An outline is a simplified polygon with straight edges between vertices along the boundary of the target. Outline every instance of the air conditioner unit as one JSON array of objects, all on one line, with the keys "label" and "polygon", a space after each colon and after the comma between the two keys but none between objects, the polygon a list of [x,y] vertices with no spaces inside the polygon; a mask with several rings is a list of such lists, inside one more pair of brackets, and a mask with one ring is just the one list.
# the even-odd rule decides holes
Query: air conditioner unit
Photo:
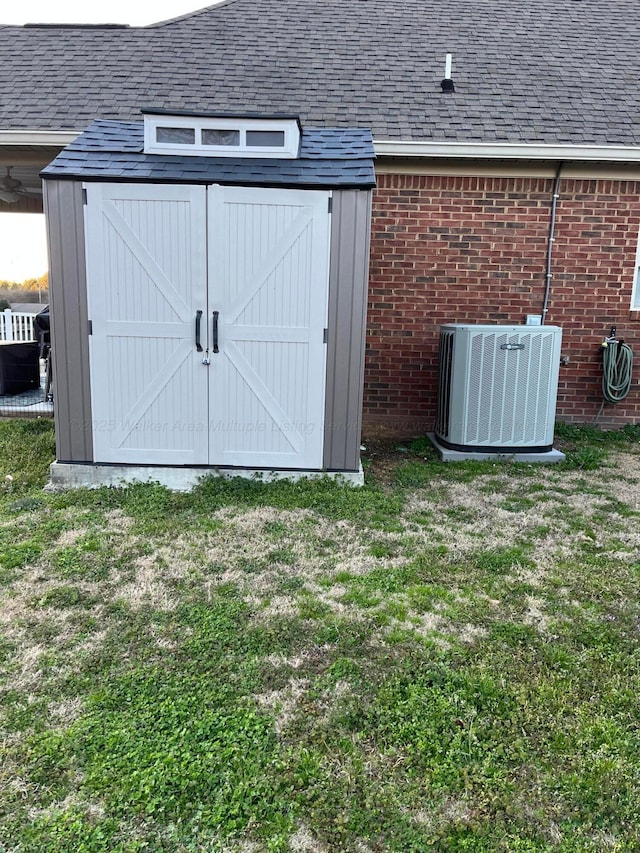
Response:
[{"label": "air conditioner unit", "polygon": [[450,324],[441,327],[439,359],[439,381],[435,435],[437,442],[452,450],[494,453],[540,453],[552,450],[558,382],[562,329],[554,326],[514,326]]}]

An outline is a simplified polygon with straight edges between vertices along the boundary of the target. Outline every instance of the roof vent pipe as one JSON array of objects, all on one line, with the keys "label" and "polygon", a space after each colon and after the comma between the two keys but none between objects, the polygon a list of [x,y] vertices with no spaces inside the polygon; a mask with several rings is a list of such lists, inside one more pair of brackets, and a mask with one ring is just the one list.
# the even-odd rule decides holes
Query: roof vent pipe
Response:
[{"label": "roof vent pipe", "polygon": [[441,87],[443,92],[455,92],[455,86],[451,76],[452,74],[452,54],[447,52],[445,63],[445,74],[444,78],[441,82]]}]

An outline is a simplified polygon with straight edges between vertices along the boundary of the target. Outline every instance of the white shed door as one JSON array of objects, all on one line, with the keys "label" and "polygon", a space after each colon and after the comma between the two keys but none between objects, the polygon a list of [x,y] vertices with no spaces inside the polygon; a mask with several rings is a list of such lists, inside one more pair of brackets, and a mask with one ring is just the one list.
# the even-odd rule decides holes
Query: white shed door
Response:
[{"label": "white shed door", "polygon": [[209,434],[211,464],[282,468],[321,469],[323,460],[326,353],[324,331],[327,324],[329,243],[328,192],[253,188],[210,187],[209,192],[209,323],[217,323],[218,353],[211,352]]},{"label": "white shed door", "polygon": [[[90,347],[94,456],[96,462],[177,465],[223,465],[268,468],[322,468],[326,356],[324,337],[328,308],[329,225],[328,192],[316,191],[182,186],[116,183],[87,185],[86,232],[89,314],[92,324]],[[195,345],[196,313],[201,313],[201,353]]]},{"label": "white shed door", "polygon": [[195,311],[203,311],[202,330],[206,337],[207,284],[206,255],[206,191],[204,187],[114,184],[88,184],[87,188],[86,231],[89,315],[92,325],[90,348],[94,458],[97,462],[152,464],[206,464],[208,457],[208,403],[207,370],[195,345]]}]

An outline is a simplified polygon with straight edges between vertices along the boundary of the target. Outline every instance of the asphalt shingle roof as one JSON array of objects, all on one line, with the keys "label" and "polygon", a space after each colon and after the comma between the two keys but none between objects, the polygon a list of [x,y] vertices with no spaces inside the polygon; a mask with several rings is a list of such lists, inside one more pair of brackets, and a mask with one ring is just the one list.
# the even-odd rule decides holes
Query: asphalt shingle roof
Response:
[{"label": "asphalt shingle roof", "polygon": [[[638,0],[369,0],[228,0],[220,4],[175,20],[143,28],[0,27],[0,129],[84,129],[94,118],[135,119],[142,107],[230,112],[298,113],[304,126],[372,128],[375,139],[622,145],[640,145],[640,17]],[[453,53],[454,94],[441,93],[445,53]]]},{"label": "asphalt shingle roof", "polygon": [[43,177],[133,181],[143,180],[175,182],[314,187],[332,188],[371,187],[375,185],[373,144],[370,131],[362,129],[303,129],[298,159],[266,159],[144,154],[144,122],[124,122],[96,120],[86,131],[67,147],[41,173]]}]

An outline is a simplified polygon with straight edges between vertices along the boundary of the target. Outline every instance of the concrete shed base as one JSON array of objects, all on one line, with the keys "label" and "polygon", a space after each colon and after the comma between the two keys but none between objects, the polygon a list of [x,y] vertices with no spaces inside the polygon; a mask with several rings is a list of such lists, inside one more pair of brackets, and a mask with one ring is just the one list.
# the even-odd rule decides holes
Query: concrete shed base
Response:
[{"label": "concrete shed base", "polygon": [[218,476],[228,478],[239,477],[264,482],[272,482],[283,479],[296,481],[307,478],[314,479],[328,477],[348,486],[364,486],[364,476],[362,466],[355,472],[336,472],[223,468],[210,468],[88,464],[53,462],[50,467],[50,481],[44,489],[52,491],[74,488],[99,488],[104,486],[119,487],[134,483],[158,483],[173,491],[189,491],[195,487],[202,478],[209,476]]},{"label": "concrete shed base", "polygon": [[502,453],[475,451],[458,451],[447,448],[440,444],[433,433],[428,433],[427,436],[432,443],[441,460],[445,462],[464,461],[512,461],[524,463],[557,463],[565,460],[565,454],[555,449],[545,452],[512,452],[506,451]]}]

